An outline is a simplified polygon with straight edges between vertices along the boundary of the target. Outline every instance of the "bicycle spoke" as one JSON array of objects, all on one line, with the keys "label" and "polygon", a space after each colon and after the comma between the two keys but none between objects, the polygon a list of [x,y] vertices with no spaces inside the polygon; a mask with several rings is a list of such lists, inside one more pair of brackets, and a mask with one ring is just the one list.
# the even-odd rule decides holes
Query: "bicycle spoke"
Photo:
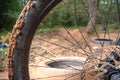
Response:
[{"label": "bicycle spoke", "polygon": [[[106,27],[104,37],[105,39],[106,35],[107,34],[108,34],[108,38],[111,39],[110,36],[109,32],[108,25],[110,22],[110,16],[111,12],[112,0],[110,0],[110,2],[108,14],[108,19],[104,21],[106,21]],[[110,42],[112,46],[112,41],[110,41]],[[102,42],[104,43],[104,41]],[[108,20],[108,21],[107,22],[107,20]],[[103,44],[103,45],[104,45],[105,44]]]},{"label": "bicycle spoke", "polygon": [[84,50],[82,46],[81,47],[81,43],[80,45],[78,42],[68,30],[64,27],[64,28],[70,36],[76,43],[77,44],[79,44],[78,45],[83,51],[87,53],[88,56],[90,53]]},{"label": "bicycle spoke", "polygon": [[79,77],[81,73],[75,73],[77,74],[73,74],[68,77],[65,79],[63,80],[69,80],[69,79],[79,75]]},{"label": "bicycle spoke", "polygon": [[[78,44],[78,42],[68,30],[64,27],[66,31],[76,43],[83,51],[88,53],[89,54],[91,52],[92,54],[92,50],[91,50],[89,45],[84,36],[80,30],[79,28],[79,30],[80,34],[88,47],[89,48],[90,52],[84,51],[86,50],[84,49],[83,48],[79,42]],[[74,5],[74,10],[76,11],[76,5],[75,7],[76,3],[76,0],[75,0]],[[77,23],[76,23],[75,27],[78,28]],[[65,4],[66,4],[64,1],[62,2]],[[74,12],[76,13],[78,12]],[[67,7],[67,6],[66,5],[66,7]],[[73,13],[73,15],[74,15],[74,14]],[[77,15],[78,14],[76,14],[76,15]]]},{"label": "bicycle spoke", "polygon": [[[92,20],[90,14],[89,16],[89,11],[87,9],[86,12],[92,24],[94,30],[98,39],[100,39],[100,38],[96,29],[96,27]],[[82,2],[86,8],[85,2],[82,0]],[[102,48],[103,46],[103,45],[101,41],[100,42]]]},{"label": "bicycle spoke", "polygon": [[56,46],[60,47],[64,49],[70,50],[70,51],[79,53],[86,56],[90,56],[89,55],[75,50],[67,48],[67,47],[62,46],[58,44],[52,43],[54,42],[47,41],[43,39],[35,38],[41,41],[43,41]]},{"label": "bicycle spoke", "polygon": [[49,68],[47,66],[43,66],[35,65],[28,65],[31,67],[38,67]]},{"label": "bicycle spoke", "polygon": [[91,48],[83,34],[81,30],[79,28],[79,31],[82,36],[82,37],[87,45],[91,53],[93,53],[92,49]]},{"label": "bicycle spoke", "polygon": [[119,32],[117,34],[116,41],[115,42],[119,41],[120,37],[120,29]]}]

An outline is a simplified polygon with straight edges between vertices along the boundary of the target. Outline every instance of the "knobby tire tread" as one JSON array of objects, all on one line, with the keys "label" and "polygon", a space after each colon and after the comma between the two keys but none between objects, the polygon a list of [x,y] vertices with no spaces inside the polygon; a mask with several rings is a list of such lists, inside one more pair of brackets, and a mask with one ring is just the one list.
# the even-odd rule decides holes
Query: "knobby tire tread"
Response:
[{"label": "knobby tire tread", "polygon": [[31,43],[34,35],[37,28],[40,23],[44,18],[51,10],[53,8],[59,3],[63,0],[29,0],[29,1],[26,5],[22,11],[13,28],[13,30],[11,34],[9,45],[8,58],[8,72],[9,80],[30,80],[29,73],[28,63],[29,61],[29,52]]}]

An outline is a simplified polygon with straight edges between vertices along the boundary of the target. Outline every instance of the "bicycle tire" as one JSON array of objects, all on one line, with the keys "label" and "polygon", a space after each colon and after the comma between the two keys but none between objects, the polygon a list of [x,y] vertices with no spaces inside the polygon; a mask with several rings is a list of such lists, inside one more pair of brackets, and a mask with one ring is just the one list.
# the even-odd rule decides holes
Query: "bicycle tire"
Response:
[{"label": "bicycle tire", "polygon": [[28,62],[30,46],[34,35],[37,28],[40,23],[50,10],[56,6],[56,5],[62,1],[63,0],[29,0],[29,1],[26,5],[22,11],[13,28],[13,29],[10,39],[8,58],[8,72],[9,80],[30,80],[28,66]]}]

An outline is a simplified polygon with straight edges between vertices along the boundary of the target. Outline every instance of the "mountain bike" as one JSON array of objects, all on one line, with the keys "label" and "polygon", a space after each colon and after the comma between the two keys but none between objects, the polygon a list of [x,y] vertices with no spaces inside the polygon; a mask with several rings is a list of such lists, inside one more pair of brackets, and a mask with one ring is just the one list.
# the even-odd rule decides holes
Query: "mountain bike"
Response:
[{"label": "mountain bike", "polygon": [[[48,13],[52,11],[52,9],[60,3],[65,2],[61,0],[29,0],[28,2],[22,11],[20,15],[16,21],[16,23],[13,28],[13,30],[11,34],[9,47],[8,58],[8,72],[9,80],[50,80],[50,77],[54,77],[58,76],[61,77],[60,75],[34,78],[33,79],[30,75],[30,67],[36,68],[41,67],[46,67],[45,65],[43,66],[36,65],[32,64],[31,66],[30,61],[30,56],[32,55],[36,55],[42,57],[37,60],[42,61],[42,58],[47,59],[51,61],[58,61],[53,59],[54,57],[67,56],[71,56],[84,57],[85,59],[84,63],[83,64],[83,68],[80,70],[75,68],[68,64],[63,64],[68,68],[72,68],[72,70],[74,70],[78,71],[78,73],[68,74],[67,78],[62,79],[65,80],[69,80],[73,77],[76,76],[80,76],[82,80],[89,80],[87,79],[86,78],[87,74],[93,76],[92,80],[119,80],[120,76],[120,67],[119,69],[120,54],[119,56],[120,50],[119,41],[120,35],[119,37],[120,32],[120,28],[116,30],[112,35],[110,32],[109,27],[108,27],[103,30],[103,28],[100,33],[93,24],[94,30],[94,37],[97,37],[98,39],[102,38],[102,40],[106,38],[111,39],[111,36],[115,39],[115,43],[116,44],[111,43],[111,40],[110,41],[111,44],[108,45],[105,44],[104,41],[99,41],[99,45],[96,49],[95,47],[90,45],[91,44],[88,40],[89,36],[85,36],[85,34],[82,30],[82,29],[77,28],[75,32],[66,27],[60,28],[61,29],[51,30],[49,27],[43,28],[47,30],[39,36],[37,37],[35,36],[35,32],[37,29],[40,23],[42,24],[43,19],[47,16]],[[33,40],[35,40],[35,42],[39,41],[40,43],[39,45],[40,53],[44,50],[44,53],[42,55],[38,53],[30,54],[31,52],[31,45]],[[52,50],[52,53],[50,52],[52,45],[54,45],[54,47],[58,47],[56,49]],[[53,57],[45,56],[44,55],[45,53],[51,56]],[[41,75],[44,73],[40,70],[39,75]],[[49,48],[50,50],[47,50],[46,46],[50,46]],[[64,44],[69,45],[73,47],[65,46],[66,45]],[[66,34],[62,34],[62,30],[64,33]],[[65,41],[65,43],[64,43],[61,41]],[[78,33],[80,34],[78,36],[77,32]],[[57,17],[56,15],[56,19],[57,21]],[[77,37],[81,36],[81,38]],[[84,42],[82,45],[82,41]],[[60,79],[55,79],[58,80]]]}]

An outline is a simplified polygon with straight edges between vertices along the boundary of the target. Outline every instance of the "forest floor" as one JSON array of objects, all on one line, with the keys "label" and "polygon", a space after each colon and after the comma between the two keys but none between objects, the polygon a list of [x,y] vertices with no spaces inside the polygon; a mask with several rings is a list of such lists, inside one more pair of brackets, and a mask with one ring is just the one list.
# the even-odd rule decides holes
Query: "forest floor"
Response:
[{"label": "forest floor", "polygon": [[[69,30],[69,31],[68,33],[65,29],[61,28],[56,30],[51,30],[44,33],[41,34],[43,35],[36,34],[38,35],[35,35],[33,40],[32,43],[30,51],[30,65],[38,65],[42,60],[46,60],[46,56],[48,58],[60,57],[71,56],[84,57],[84,58],[88,57],[77,52],[86,53],[81,49],[80,49],[80,45],[81,45],[83,49],[84,49],[89,52],[90,52],[90,50],[89,47],[92,49],[93,50],[97,48],[99,48],[102,46],[99,44],[94,44],[91,40],[98,38],[96,34],[95,33],[91,34],[87,34],[84,29],[81,29],[82,34],[84,35],[85,39],[84,39],[80,33],[81,32],[77,29]],[[33,78],[38,78],[39,76],[40,71],[34,68],[35,67],[30,67],[30,76]],[[106,38],[109,39],[109,37],[114,40],[115,38],[116,40],[117,35],[113,32],[108,35],[109,34],[106,34]],[[0,79],[0,80],[4,80],[2,79],[1,78],[5,77],[6,79],[7,77],[7,72],[0,72]],[[103,39],[104,33],[99,32],[99,37]],[[35,55],[36,53],[41,55],[42,56]],[[74,38],[74,39],[70,36],[71,34]],[[89,44],[89,46],[90,47],[86,46]],[[87,44],[86,43],[87,40]],[[78,44],[79,44],[80,44],[79,46]]]},{"label": "forest floor", "polygon": [[3,71],[5,72],[0,72],[0,80],[8,80],[8,75],[7,71]]},{"label": "forest floor", "polygon": [[[30,52],[31,53],[30,57],[31,61],[30,63],[34,65],[38,65],[42,60],[44,60],[57,57],[74,56],[86,58],[88,57],[84,55],[77,52],[85,53],[81,48],[80,50],[80,46],[81,45],[84,50],[90,52],[90,48],[89,50],[90,47],[93,51],[98,48],[101,48],[101,45],[100,44],[96,44],[92,42],[92,40],[98,38],[96,34],[95,33],[91,34],[87,34],[85,31],[85,29],[81,29],[82,34],[83,34],[85,38],[84,40],[82,35],[81,35],[79,30],[77,29],[69,30],[69,32],[67,32],[64,28],[60,28],[60,29],[48,31],[44,33],[41,35],[35,35],[34,39],[33,40]],[[34,68],[35,67],[30,67],[31,77],[38,78],[39,76],[39,72],[40,74],[39,70]],[[111,38],[109,39],[115,40],[117,36],[113,31],[112,33],[106,34],[106,37],[104,38],[108,39]],[[103,32],[99,32],[99,38],[103,39],[105,34]],[[74,38],[74,39],[70,36],[71,34]],[[38,54],[41,56],[36,55],[34,54]],[[107,44],[104,45],[107,46]],[[89,46],[89,47],[87,46],[88,44]],[[87,40],[87,45],[86,43]],[[80,44],[79,46],[78,44],[79,44]]]}]

